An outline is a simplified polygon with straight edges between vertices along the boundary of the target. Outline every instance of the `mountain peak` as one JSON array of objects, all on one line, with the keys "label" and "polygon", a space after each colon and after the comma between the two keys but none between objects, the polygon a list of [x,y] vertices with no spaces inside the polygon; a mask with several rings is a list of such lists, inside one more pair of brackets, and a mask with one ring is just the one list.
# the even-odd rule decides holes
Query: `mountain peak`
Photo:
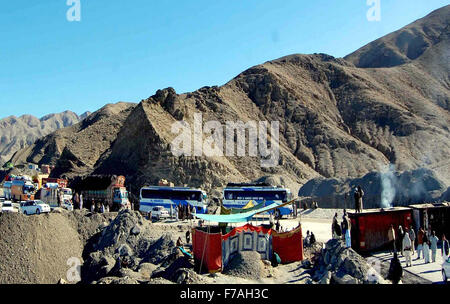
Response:
[{"label": "mountain peak", "polygon": [[398,66],[415,60],[423,55],[426,51],[443,42],[448,43],[448,34],[450,30],[450,4],[444,7],[434,11],[422,18],[394,32],[376,40],[366,45],[345,57],[346,60],[352,62],[355,66],[363,68],[378,68]]}]

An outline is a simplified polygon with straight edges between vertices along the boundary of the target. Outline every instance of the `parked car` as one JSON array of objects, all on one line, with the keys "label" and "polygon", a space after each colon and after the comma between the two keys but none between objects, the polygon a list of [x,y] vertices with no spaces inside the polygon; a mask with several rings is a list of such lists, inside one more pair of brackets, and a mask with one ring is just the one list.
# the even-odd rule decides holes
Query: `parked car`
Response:
[{"label": "parked car", "polygon": [[50,206],[39,200],[32,200],[21,203],[21,212],[26,215],[31,215],[35,214],[48,213],[51,211]]},{"label": "parked car", "polygon": [[7,201],[3,202],[1,207],[0,210],[3,213],[17,213],[19,212],[19,208],[18,210],[17,206],[14,206],[11,201]]},{"label": "parked car", "polygon": [[446,282],[448,281],[448,278],[450,278],[450,256],[448,256],[448,257],[444,259],[444,261],[442,265],[442,269],[443,281]]},{"label": "parked car", "polygon": [[64,202],[62,206],[63,208],[69,210],[67,211],[72,211],[74,210],[73,203],[72,205],[71,201],[68,200],[64,200]]},{"label": "parked car", "polygon": [[151,209],[152,217],[153,218],[157,218],[155,219],[159,220],[162,218],[168,218],[170,217],[169,213],[164,207],[160,206],[156,206]]}]

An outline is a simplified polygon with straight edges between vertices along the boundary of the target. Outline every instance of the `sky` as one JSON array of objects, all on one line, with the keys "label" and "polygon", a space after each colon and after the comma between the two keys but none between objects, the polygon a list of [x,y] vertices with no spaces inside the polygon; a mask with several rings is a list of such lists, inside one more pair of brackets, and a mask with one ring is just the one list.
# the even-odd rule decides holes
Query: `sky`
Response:
[{"label": "sky", "polygon": [[[68,9],[72,14],[75,4],[68,5],[67,0],[16,0],[0,2],[0,118],[30,114],[41,117],[46,114],[70,110],[80,114],[86,111],[94,111],[109,103],[121,101],[138,102],[153,95],[159,88],[174,87],[178,94],[193,91],[205,86],[223,85],[243,71],[257,64],[295,53],[325,53],[338,57],[343,57],[370,42],[410,23],[445,5],[449,1],[433,0],[313,0],[190,0],[138,0],[128,1],[106,0],[80,0],[80,21],[69,21],[67,17]],[[367,13],[375,4],[367,5],[372,1],[380,1],[380,21],[368,21]]]}]

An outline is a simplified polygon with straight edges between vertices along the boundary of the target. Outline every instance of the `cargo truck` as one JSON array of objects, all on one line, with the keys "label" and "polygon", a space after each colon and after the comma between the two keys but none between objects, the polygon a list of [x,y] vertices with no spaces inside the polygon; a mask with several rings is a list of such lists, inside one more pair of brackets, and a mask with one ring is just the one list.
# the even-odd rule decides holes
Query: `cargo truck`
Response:
[{"label": "cargo truck", "polygon": [[119,210],[123,208],[131,209],[131,205],[127,189],[125,187],[125,176],[115,176],[111,178],[111,182],[109,186],[105,189],[100,189],[82,190],[81,192],[83,196],[84,205],[89,208],[92,202],[99,203],[104,205],[108,205],[111,211],[115,211]]}]

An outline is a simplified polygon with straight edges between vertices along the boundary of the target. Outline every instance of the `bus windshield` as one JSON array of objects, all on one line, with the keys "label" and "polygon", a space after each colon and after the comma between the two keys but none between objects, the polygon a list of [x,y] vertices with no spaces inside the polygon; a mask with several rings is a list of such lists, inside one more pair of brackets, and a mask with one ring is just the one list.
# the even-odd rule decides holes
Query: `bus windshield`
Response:
[{"label": "bus windshield", "polygon": [[180,200],[187,200],[202,201],[202,195],[201,191],[195,190],[176,190],[156,189],[141,189],[141,197],[144,199],[157,199]]}]

